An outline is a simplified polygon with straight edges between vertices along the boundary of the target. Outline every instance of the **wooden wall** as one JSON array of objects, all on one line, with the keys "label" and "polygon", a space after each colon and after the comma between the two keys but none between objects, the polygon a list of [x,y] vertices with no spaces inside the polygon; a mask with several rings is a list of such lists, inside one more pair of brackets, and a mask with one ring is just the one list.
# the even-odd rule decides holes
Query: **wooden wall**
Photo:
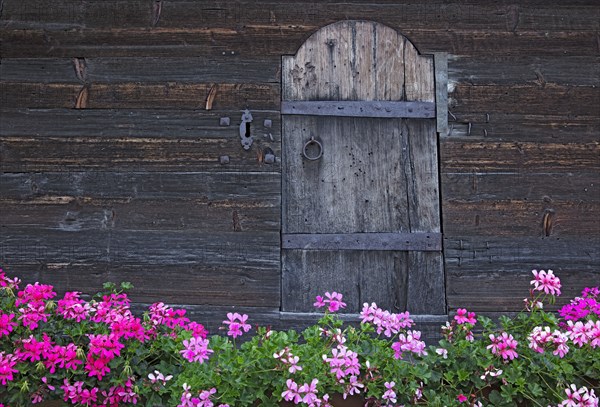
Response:
[{"label": "wooden wall", "polygon": [[[280,156],[281,124],[279,111],[281,55],[294,54],[308,36],[322,26],[343,19],[366,19],[385,23],[410,38],[421,52],[448,52],[450,133],[439,138],[445,266],[449,311],[463,306],[478,312],[519,310],[533,268],[552,268],[564,280],[566,296],[576,294],[583,286],[600,283],[600,7],[596,0],[472,1],[367,1],[69,0],[3,0],[0,4],[0,262],[7,272],[30,282],[37,280],[55,284],[59,290],[75,289],[94,293],[104,280],[133,281],[135,301],[186,304],[202,318],[221,319],[223,308],[238,306],[269,322],[280,306],[280,235],[281,163],[265,164],[263,155],[268,147]],[[250,151],[242,150],[238,128],[244,108],[253,112],[252,134],[255,141]],[[211,89],[214,95],[211,111],[204,109]],[[220,125],[222,117],[230,117],[230,126]],[[219,157],[227,155],[230,163],[221,165]]]}]

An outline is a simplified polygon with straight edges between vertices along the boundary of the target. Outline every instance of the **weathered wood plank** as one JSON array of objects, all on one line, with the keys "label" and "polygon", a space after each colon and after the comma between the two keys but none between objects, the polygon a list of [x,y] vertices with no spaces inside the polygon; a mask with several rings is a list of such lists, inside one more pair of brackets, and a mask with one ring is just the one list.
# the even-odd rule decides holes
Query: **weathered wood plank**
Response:
[{"label": "weathered wood plank", "polygon": [[476,58],[451,55],[448,62],[448,71],[449,77],[453,83],[467,83],[473,85],[499,85],[532,84],[540,86],[547,84],[574,85],[579,86],[600,86],[600,57],[596,55],[582,56],[554,56],[550,57],[522,55],[516,56],[494,56],[489,58],[481,57]]},{"label": "weathered wood plank", "polygon": [[[399,119],[373,119],[288,116],[284,118],[283,133],[287,135],[284,154],[283,187],[283,233],[341,233],[364,232],[411,232],[408,219],[407,181],[399,165],[409,158],[402,155],[403,140],[409,136],[404,133]],[[323,157],[317,161],[306,162],[302,155],[303,146],[312,134],[321,141],[323,145]],[[381,164],[390,163],[392,170]],[[437,230],[427,229],[422,232],[434,232]],[[363,137],[369,133],[368,140]],[[337,134],[346,136],[333,137]]]},{"label": "weathered wood plank", "polygon": [[[494,274],[490,272],[471,275],[464,274],[460,277],[454,277],[452,272],[449,273],[448,281],[449,291],[448,297],[449,307],[453,309],[460,308],[467,308],[471,311],[519,311],[523,309],[523,299],[528,297],[529,282],[532,278],[531,269],[547,268],[548,266],[539,263],[530,266],[530,270],[525,270],[526,264],[523,271],[504,272],[500,274]],[[570,269],[566,271],[562,266],[558,272],[556,267],[551,267],[561,279],[563,286],[562,295],[557,302],[556,307],[568,303],[568,299],[579,296],[583,287],[597,286],[600,276],[597,272]]]},{"label": "weathered wood plank", "polygon": [[454,114],[482,112],[482,114],[489,113],[531,114],[547,114],[554,115],[563,113],[567,111],[573,115],[587,115],[592,116],[597,115],[597,107],[600,103],[600,89],[596,86],[567,86],[554,84],[536,85],[521,85],[517,84],[505,85],[474,85],[458,83],[449,94],[449,108]]},{"label": "weathered wood plank", "polygon": [[153,200],[168,199],[172,200],[193,199],[199,203],[216,201],[227,202],[259,200],[272,207],[277,207],[280,198],[276,191],[280,190],[280,174],[274,173],[249,172],[245,173],[207,172],[175,172],[153,173],[132,171],[118,172],[73,171],[69,172],[60,171],[44,173],[0,173],[1,198],[5,200],[17,201],[24,204],[66,204],[78,199],[89,199],[93,200],[112,199],[123,202],[130,202],[136,200]]},{"label": "weathered wood plank", "polygon": [[471,234],[475,236],[554,237],[564,237],[584,235],[595,236],[600,229],[600,202],[561,201],[547,197],[538,201],[512,199],[508,200],[470,201],[451,199],[445,200],[443,205],[444,221],[444,231],[446,235]]},{"label": "weathered wood plank", "polygon": [[[154,110],[148,109],[135,110],[121,109],[110,110],[100,109],[13,109],[5,108],[0,111],[0,135],[5,136],[78,137],[102,137],[108,139],[127,137],[149,138],[153,137],[174,138],[191,138],[240,139],[238,127],[241,122],[242,110],[198,110],[192,111],[183,109],[173,110],[158,109]],[[280,142],[281,130],[279,111],[250,109],[254,120],[251,125],[251,132],[256,139],[267,139],[272,145]],[[230,126],[220,125],[220,119],[224,117],[230,119]],[[269,120],[271,127],[265,127],[264,120]]]},{"label": "weathered wood plank", "polygon": [[133,82],[156,83],[174,82],[195,83],[200,79],[204,82],[229,83],[279,83],[280,58],[273,56],[264,58],[231,56],[227,58],[212,58],[193,56],[181,58],[165,57],[124,57],[117,58],[87,58],[83,60],[84,68],[84,77],[80,78],[76,75],[73,58],[3,58],[0,67],[0,77],[5,82],[79,83],[83,81],[93,83],[129,83]]},{"label": "weathered wood plank", "polygon": [[[0,37],[4,39],[0,50],[3,58],[54,57],[62,58],[121,57],[195,57],[201,55],[223,58],[224,64],[230,55],[240,55],[244,57],[294,54],[303,41],[313,32],[318,29],[320,25],[247,25],[242,28],[200,28],[196,24],[194,28],[161,28],[152,30],[131,28],[97,29],[74,28],[70,30],[50,31],[42,29],[23,29],[5,25],[0,27]],[[597,51],[597,35],[595,31],[571,31],[557,32],[535,31],[520,31],[518,37],[510,31],[481,29],[472,30],[452,28],[445,30],[399,26],[403,34],[412,40],[421,52],[446,52],[456,55],[488,57],[494,55],[579,56],[594,55]]]},{"label": "weathered wood plank", "polygon": [[[59,137],[48,138],[26,137],[1,137],[0,146],[1,170],[7,172],[77,171],[83,169],[109,171],[131,170],[136,171],[227,171],[231,172],[244,171],[257,171],[268,172],[279,171],[279,163],[267,164],[263,161],[267,147],[279,157],[279,150],[265,141],[254,143],[250,151],[243,150],[238,139],[200,139],[196,140],[164,138],[128,138],[110,139],[102,137],[63,138]],[[230,157],[227,164],[221,164],[220,156]]]},{"label": "weathered wood plank", "polygon": [[103,229],[128,230],[184,230],[211,233],[215,231],[258,232],[280,232],[280,175],[271,173],[187,173],[79,172],[0,174],[0,224],[4,227],[17,227],[34,235],[45,230],[70,231],[93,231]]},{"label": "weathered wood plank", "polygon": [[449,139],[500,141],[509,140],[539,142],[543,143],[560,141],[569,142],[597,142],[600,131],[600,118],[596,115],[584,116],[580,115],[576,116],[571,115],[566,112],[562,115],[550,114],[546,115],[514,114],[500,113],[494,111],[487,113],[478,113],[464,112],[453,116],[457,119],[449,121]]},{"label": "weathered wood plank", "polygon": [[7,274],[17,275],[23,280],[23,284],[37,282],[52,284],[60,296],[66,291],[79,291],[88,294],[93,294],[101,290],[103,283],[107,281],[118,283],[126,281],[133,283],[134,289],[129,293],[132,301],[149,302],[156,302],[160,301],[172,304],[195,304],[200,307],[213,306],[246,306],[279,308],[279,272],[274,266],[256,267],[241,265],[208,265],[201,263],[190,265],[176,265],[166,266],[159,264],[136,265],[132,264],[104,264],[46,263],[41,258],[38,264],[10,263],[4,267]]},{"label": "weathered wood plank", "polygon": [[[197,110],[205,108],[207,97],[212,88],[216,85],[216,95],[213,102],[213,108],[223,110],[230,109],[279,110],[280,86],[276,83],[253,83],[249,82],[239,83],[190,83],[168,82],[161,83],[141,82],[119,83],[93,83],[84,85],[73,83],[51,83],[9,82],[0,82],[1,102],[2,107],[19,108],[73,108],[96,109],[192,109]],[[78,106],[78,97],[82,91],[87,92],[86,102],[82,106]]]},{"label": "weathered wood plank", "polygon": [[[238,111],[177,111],[75,110],[1,110],[0,131],[0,164],[6,172],[57,170],[70,171],[79,167],[113,169],[128,168],[161,170],[165,169],[189,171],[207,170],[226,171],[279,171],[279,158],[272,164],[265,164],[264,155],[268,148],[278,157],[280,156],[280,128],[279,113],[271,111],[252,111],[254,119],[250,128],[255,141],[249,152],[242,149],[238,127],[243,112]],[[229,117],[231,126],[220,126],[220,117]],[[223,165],[220,161],[220,156],[229,156],[229,163]]]},{"label": "weathered wood plank", "polygon": [[43,230],[33,235],[30,230],[22,230],[18,228],[4,228],[0,241],[3,264],[47,265],[51,267],[57,267],[65,263],[85,266],[102,264],[117,269],[125,265],[159,265],[164,268],[183,265],[192,266],[197,265],[225,267],[229,266],[262,268],[276,270],[279,266],[279,232],[235,232],[215,231],[211,233],[191,231],[128,231],[114,230],[108,226],[94,231]]},{"label": "weathered wood plank", "polygon": [[288,312],[306,312],[312,309],[316,296],[335,291],[343,294],[348,307],[343,312],[358,313],[362,308],[362,303],[374,301],[381,307],[395,311],[406,311],[408,302],[408,279],[409,265],[406,252],[352,251],[307,251],[290,249],[284,251],[282,255],[282,310]]},{"label": "weathered wood plank", "polygon": [[111,1],[83,3],[39,1],[29,0],[21,2],[14,0],[5,0],[3,19],[17,26],[53,25],[60,28],[85,27],[114,27],[126,24],[136,27],[194,27],[207,24],[218,27],[229,26],[242,26],[250,23],[270,25],[313,24],[325,25],[333,20],[360,18],[381,21],[386,24],[407,25],[440,29],[449,29],[460,25],[464,27],[486,27],[514,32],[526,29],[567,30],[598,29],[597,8],[589,1],[562,3],[555,1],[547,3],[533,2],[518,5],[474,2],[453,2],[432,1],[426,3],[409,1],[400,3],[388,0],[365,3],[359,0],[310,2],[272,1],[223,3],[219,1],[204,1],[200,4],[192,1],[171,1],[162,7],[158,16],[153,12],[152,1]]},{"label": "weathered wood plank", "polygon": [[68,231],[94,231],[107,226],[114,230],[185,231],[203,231],[211,234],[214,230],[226,231],[253,232],[280,232],[280,219],[279,206],[273,208],[270,202],[264,202],[259,199],[252,199],[245,201],[211,201],[188,199],[164,199],[124,202],[119,200],[66,197],[41,197],[27,202],[0,199],[1,208],[0,223],[3,227],[16,227],[29,231],[34,235],[48,229]]},{"label": "weathered wood plank", "polygon": [[597,273],[600,260],[599,236],[581,236],[564,238],[558,237],[510,237],[478,236],[466,235],[447,235],[444,241],[444,247],[447,270],[455,272],[473,272],[490,273],[492,279],[500,273],[512,270],[525,270],[529,273],[529,267],[538,268],[552,268],[570,270],[578,270]]},{"label": "weathered wood plank", "polygon": [[579,143],[494,142],[495,141],[485,142],[450,141],[448,137],[440,146],[441,173],[464,172],[517,172],[530,171],[539,172],[568,173],[578,171],[588,172],[600,170],[600,145],[599,141]]},{"label": "weathered wood plank", "polygon": [[504,200],[520,200],[532,202],[551,202],[555,201],[564,202],[575,202],[596,203],[600,202],[600,177],[598,173],[578,172],[572,173],[547,173],[525,172],[503,173],[441,173],[441,180],[444,203],[454,200],[463,200],[474,203],[481,203]]},{"label": "weathered wood plank", "polygon": [[568,298],[579,294],[584,286],[597,286],[600,281],[600,241],[597,235],[588,237],[583,235],[566,238],[495,237],[491,236],[479,237],[464,235],[464,237],[454,236],[445,240],[445,250],[448,302],[449,308],[467,307],[473,311],[481,310],[492,311],[519,311],[522,307],[522,299],[528,296],[529,284],[532,269],[552,269],[561,278],[563,285],[563,297]]}]

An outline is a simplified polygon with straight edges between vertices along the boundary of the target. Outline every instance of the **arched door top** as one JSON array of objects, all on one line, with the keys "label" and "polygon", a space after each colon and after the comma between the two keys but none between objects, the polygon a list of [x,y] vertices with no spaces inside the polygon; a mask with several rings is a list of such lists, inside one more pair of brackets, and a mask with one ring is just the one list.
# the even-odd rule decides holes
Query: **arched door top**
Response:
[{"label": "arched door top", "polygon": [[380,23],[368,21],[344,20],[323,27],[309,37],[294,56],[283,57],[282,81],[283,85],[283,100],[288,101],[319,100],[338,101],[416,101],[435,102],[435,79],[432,55],[423,56],[407,38],[392,28]]}]

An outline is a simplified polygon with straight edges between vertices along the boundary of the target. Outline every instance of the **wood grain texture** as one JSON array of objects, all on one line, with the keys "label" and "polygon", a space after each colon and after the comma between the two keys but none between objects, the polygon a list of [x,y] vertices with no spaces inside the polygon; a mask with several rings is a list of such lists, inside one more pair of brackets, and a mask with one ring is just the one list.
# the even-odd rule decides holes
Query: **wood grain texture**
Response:
[{"label": "wood grain texture", "polygon": [[569,106],[568,113],[574,115],[585,115],[592,116],[597,115],[597,107],[600,102],[600,88],[594,85],[590,86],[568,86],[552,84],[538,85],[475,85],[459,83],[449,95],[449,108],[454,114],[482,112],[483,114],[491,112],[498,113],[521,114],[538,114],[559,115],[565,113],[565,106]]},{"label": "wood grain texture", "polygon": [[89,27],[93,28],[121,26],[127,24],[133,27],[181,27],[190,28],[197,27],[199,21],[214,27],[242,26],[252,23],[266,25],[324,25],[336,20],[361,18],[398,26],[407,25],[444,30],[460,26],[471,28],[487,27],[491,30],[500,30],[515,32],[531,29],[546,29],[550,31],[573,31],[599,28],[597,7],[590,0],[565,3],[554,0],[550,2],[532,1],[517,5],[503,3],[457,2],[432,1],[427,3],[408,1],[400,3],[389,0],[366,2],[364,0],[305,2],[281,1],[241,1],[227,4],[217,0],[203,1],[199,6],[195,1],[183,0],[171,1],[162,7],[158,22],[154,21],[152,2],[143,0],[115,0],[103,2],[74,3],[64,0],[54,2],[29,0],[20,2],[16,0],[5,0],[2,19],[17,27],[53,24],[58,28]]},{"label": "wood grain texture", "polygon": [[70,172],[30,174],[25,173],[0,175],[0,204],[3,209],[0,215],[0,223],[4,227],[16,227],[34,234],[49,230],[56,230],[93,233],[99,229],[146,231],[191,231],[212,233],[216,231],[265,232],[280,232],[280,179],[278,174],[260,173],[249,174],[211,173],[178,173],[86,172]]},{"label": "wood grain texture", "polygon": [[[197,83],[200,77],[204,82],[229,83],[245,83],[250,80],[254,83],[279,83],[280,58],[275,56],[267,57],[240,57],[235,55],[224,58],[212,58],[193,56],[180,58],[174,57],[133,57],[77,58],[84,61],[86,69],[85,81],[92,83],[129,83],[133,82],[154,83]],[[6,82],[57,83],[73,83],[82,82],[82,79],[77,77],[72,58],[3,58],[0,68],[0,78]]]},{"label": "wood grain texture", "polygon": [[[505,200],[492,200],[475,202],[462,200],[447,200],[444,206],[444,230],[447,236],[453,236],[459,234],[471,234],[475,236],[488,236],[541,237],[548,236],[565,237],[583,235],[594,236],[600,228],[600,202],[570,201],[561,201],[547,197],[538,201],[532,201],[515,199]],[[551,217],[551,225],[545,224],[547,217]]]},{"label": "wood grain texture", "polygon": [[[169,300],[190,305],[198,317],[204,309],[216,328],[230,303],[286,326],[306,324],[300,316],[292,322],[279,314],[278,270],[275,265],[279,244],[274,234],[268,250],[250,242],[250,258],[269,252],[268,273],[261,277],[256,261],[247,272],[241,256],[207,246],[208,264],[181,241],[183,235],[197,233],[241,234],[239,244],[253,233],[277,234],[282,222],[277,219],[281,192],[281,124],[279,110],[282,55],[293,55],[319,28],[341,20],[372,20],[399,30],[423,53],[443,52],[448,54],[450,108],[448,134],[442,134],[439,149],[441,200],[449,306],[494,312],[519,309],[531,268],[551,267],[560,272],[569,295],[585,285],[597,285],[600,265],[598,214],[600,106],[600,9],[595,0],[531,0],[526,2],[378,0],[267,1],[165,0],[157,14],[152,0],[71,1],[67,0],[3,0],[0,15],[0,223],[25,252],[21,256],[0,246],[3,261],[10,254],[18,263],[2,262],[5,269],[13,267],[26,278],[52,282],[54,269],[60,288],[99,287],[105,275],[118,280],[121,272],[142,285],[139,301]],[[369,35],[353,43],[378,65],[375,74],[356,68],[367,60],[358,58],[344,71],[356,74],[354,86],[369,95],[364,77],[375,78],[379,95],[402,101],[406,66],[390,56],[400,49],[393,40],[373,52]],[[397,252],[384,281],[400,281],[407,291],[392,292],[410,308],[412,281],[405,253]],[[100,233],[131,233],[139,249],[121,235],[121,242],[134,253],[126,263],[106,262],[108,242]],[[242,150],[237,129],[243,108],[252,109],[254,144],[250,153]],[[383,135],[363,137],[352,152],[365,172],[377,161],[362,156],[370,142],[387,143]],[[144,263],[143,240],[163,254]],[[60,240],[53,247],[35,244],[57,232]],[[203,110],[211,88],[218,89],[211,111]],[[275,164],[264,164],[265,152],[275,152]],[[373,273],[346,277],[358,281],[378,276]],[[407,209],[389,207],[390,218]],[[68,261],[70,257],[87,261],[83,267]],[[230,117],[230,126],[219,126],[220,117]],[[174,265],[179,244],[185,256]],[[229,156],[229,164],[220,165],[220,156]],[[319,178],[330,182],[338,171]],[[71,245],[80,255],[64,254]],[[301,79],[312,68],[302,65]],[[56,260],[42,250],[60,253]],[[247,297],[242,279],[249,278]],[[219,305],[207,308],[212,296]],[[159,245],[157,234],[168,233]],[[420,258],[419,269],[430,260]],[[163,274],[175,282],[170,287]]]},{"label": "wood grain texture", "polygon": [[525,171],[555,173],[568,173],[576,171],[582,171],[587,172],[600,170],[600,142],[577,143],[573,142],[551,143],[482,141],[475,142],[453,141],[446,139],[440,146],[442,173],[451,172],[520,172]]},{"label": "wood grain texture", "polygon": [[[4,25],[0,27],[0,37],[4,39],[1,49],[4,58],[33,58],[41,56],[62,58],[97,57],[194,57],[200,55],[222,58],[224,64],[228,57],[237,55],[245,57],[262,56],[277,56],[294,54],[303,41],[312,33],[318,29],[319,25],[257,25],[250,24],[243,27],[211,28],[160,28],[152,30],[119,27],[111,29],[97,29],[75,28],[66,31],[45,30],[41,28],[21,28]],[[403,24],[402,33],[418,45],[421,52],[447,52],[457,55],[480,57],[515,55],[560,56],[585,56],[597,53],[597,34],[595,30],[550,32],[540,31],[521,31],[516,37],[513,32],[502,30],[452,28],[445,30],[425,28],[412,28]],[[330,19],[329,24],[339,19]]]},{"label": "wood grain texture", "polygon": [[[205,108],[205,101],[215,83],[190,83],[168,82],[161,83],[131,82],[129,83],[94,83],[86,85],[86,104],[81,108],[94,109],[157,109],[164,108],[197,110]],[[83,85],[68,83],[39,83],[2,81],[0,85],[2,96],[1,103],[3,107],[20,108],[75,108]],[[221,110],[243,109],[248,108],[259,110],[274,110],[279,108],[279,85],[266,83],[218,83],[218,93],[214,99],[213,108]]]},{"label": "wood grain texture", "polygon": [[584,86],[600,86],[600,56],[596,55],[582,56],[538,56],[532,55],[480,57],[476,58],[453,55],[449,57],[448,66],[449,76],[457,83],[465,83],[473,85],[503,85],[530,84],[541,86],[548,84]]},{"label": "wood grain texture", "polygon": [[510,201],[515,200],[550,203],[554,201],[596,203],[600,202],[600,186],[598,173],[592,172],[557,173],[517,172],[509,173],[489,173],[466,172],[462,173],[441,173],[441,182],[443,186],[443,193],[446,200],[465,200],[466,202],[479,203],[504,200]]},{"label": "wood grain texture", "polygon": [[[196,304],[200,307],[213,306],[250,306],[277,309],[279,305],[279,293],[280,277],[278,268],[267,264],[256,267],[245,265],[222,265],[199,262],[195,264],[172,265],[154,264],[125,264],[117,262],[106,263],[98,262],[91,264],[68,261],[49,262],[41,257],[42,246],[34,247],[31,252],[21,252],[21,256],[36,259],[35,263],[22,261],[16,263],[12,257],[9,267],[5,267],[6,274],[17,275],[26,283],[32,283],[36,281],[53,285],[60,296],[67,291],[79,291],[90,295],[98,292],[106,281],[114,282],[118,284],[125,281],[131,282],[135,287],[130,293],[131,301],[150,302],[161,301],[172,304]],[[12,256],[7,248],[3,258]]]},{"label": "wood grain texture", "polygon": [[[77,171],[83,168],[94,170],[111,170],[127,169],[137,171],[202,171],[235,172],[239,171],[278,172],[280,168],[280,159],[269,165],[262,160],[265,151],[270,150],[276,157],[280,157],[280,128],[279,113],[271,111],[252,111],[254,120],[249,127],[255,141],[248,152],[241,147],[238,125],[241,121],[242,111],[199,111],[106,110],[10,110],[1,110],[0,133],[0,168],[7,172],[44,171]],[[219,126],[221,117],[229,117],[231,126]],[[223,166],[220,161],[220,156],[229,156],[229,162]],[[270,120],[270,128],[264,125],[264,120]]]},{"label": "wood grain texture", "polygon": [[575,116],[566,112],[559,114],[511,114],[493,111],[485,113],[471,112],[453,115],[457,120],[450,120],[448,138],[454,141],[460,140],[471,141],[505,141],[545,143],[559,141],[584,143],[597,141],[600,130],[600,118],[596,115],[585,116],[579,115]]}]

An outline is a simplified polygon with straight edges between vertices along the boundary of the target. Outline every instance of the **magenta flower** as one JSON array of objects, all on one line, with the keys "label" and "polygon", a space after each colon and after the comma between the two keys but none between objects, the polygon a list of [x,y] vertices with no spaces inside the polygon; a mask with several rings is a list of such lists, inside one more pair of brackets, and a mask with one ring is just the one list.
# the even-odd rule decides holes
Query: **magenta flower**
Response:
[{"label": "magenta flower", "polygon": [[467,312],[467,310],[465,309],[458,309],[454,318],[457,322],[459,324],[463,324],[468,323],[472,325],[476,325],[476,314],[472,312]]},{"label": "magenta flower", "polygon": [[66,292],[63,299],[62,299],[57,302],[57,306],[56,313],[63,316],[66,319],[74,319],[79,322],[88,318],[89,317],[90,305],[83,300],[79,299],[80,293],[78,292]]},{"label": "magenta flower", "polygon": [[14,368],[18,361],[18,357],[12,354],[7,354],[4,352],[0,352],[0,384],[6,386],[8,382],[14,380],[13,373],[18,373],[18,370]]},{"label": "magenta flower", "polygon": [[571,384],[569,388],[565,389],[565,391],[567,398],[562,401],[557,407],[573,407],[588,406],[592,407],[598,405],[599,400],[595,393],[593,389],[589,390],[585,386],[578,389],[575,384]]},{"label": "magenta flower", "polygon": [[486,347],[491,350],[492,354],[500,356],[505,360],[509,359],[512,360],[518,357],[516,350],[518,343],[513,337],[512,335],[502,332],[501,336],[495,337],[495,334],[490,334],[489,337],[492,343]]},{"label": "magenta flower", "polygon": [[11,313],[12,314],[6,314],[1,311],[0,312],[0,338],[5,335],[9,335],[10,333],[18,324],[16,321],[13,321],[15,314]]},{"label": "magenta flower", "polygon": [[535,290],[539,291],[543,291],[548,294],[559,296],[561,293],[560,289],[561,287],[560,279],[554,275],[552,270],[546,270],[548,271],[541,270],[539,271],[535,270],[531,270],[535,278],[529,283],[533,285]]},{"label": "magenta flower", "polygon": [[251,329],[251,325],[247,323],[248,315],[245,314],[241,315],[237,313],[227,313],[228,320],[223,321],[223,325],[224,324],[228,326],[228,330],[227,334],[235,338],[242,335],[244,331],[247,332]]},{"label": "magenta flower", "polygon": [[462,393],[457,396],[457,400],[461,403],[468,401],[468,398]]},{"label": "magenta flower", "polygon": [[332,358],[325,355],[322,356],[323,360],[330,365],[330,372],[336,375],[336,379],[339,380],[349,375],[360,375],[360,363],[358,358],[358,354],[352,351],[343,345],[338,345],[336,348],[332,349]]},{"label": "magenta flower", "polygon": [[185,349],[180,352],[184,358],[190,362],[197,362],[202,363],[206,360],[208,360],[210,356],[214,351],[208,348],[209,342],[207,339],[193,337],[188,340],[184,340],[183,343]]},{"label": "magenta flower", "polygon": [[331,292],[326,292],[325,294],[326,300],[321,296],[317,296],[314,305],[315,307],[320,308],[328,306],[328,312],[336,312],[346,307],[347,304],[342,301],[343,296],[339,293],[335,292],[329,293]]}]

